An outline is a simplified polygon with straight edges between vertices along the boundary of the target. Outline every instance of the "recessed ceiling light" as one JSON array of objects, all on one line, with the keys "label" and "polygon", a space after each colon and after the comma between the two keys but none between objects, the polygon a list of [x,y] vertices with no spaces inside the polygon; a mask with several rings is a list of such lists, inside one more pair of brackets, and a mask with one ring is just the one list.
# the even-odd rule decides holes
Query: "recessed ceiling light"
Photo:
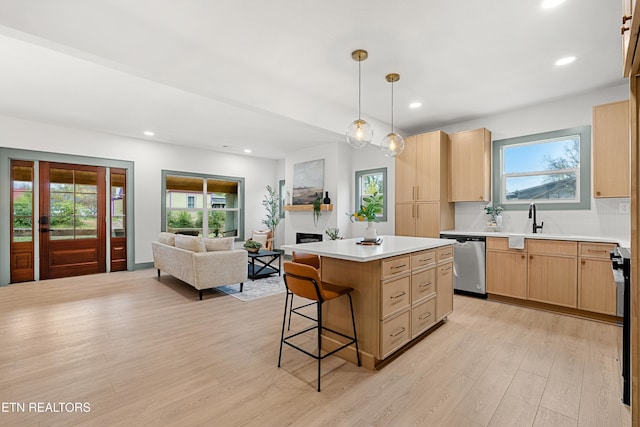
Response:
[{"label": "recessed ceiling light", "polygon": [[563,66],[571,63],[575,61],[577,57],[573,56],[566,56],[568,57],[564,57],[556,61],[555,64],[557,66]]},{"label": "recessed ceiling light", "polygon": [[409,107],[413,109],[419,108],[423,105],[422,104],[421,102],[413,102],[409,104]]},{"label": "recessed ceiling light", "polygon": [[253,151],[250,149],[244,149],[244,151],[243,149],[244,153],[250,153]]},{"label": "recessed ceiling light", "polygon": [[144,135],[149,136],[153,136],[155,135],[154,132],[150,131],[144,131]]},{"label": "recessed ceiling light", "polygon": [[565,1],[566,0],[543,0],[541,7],[545,9],[548,9],[556,7]]}]

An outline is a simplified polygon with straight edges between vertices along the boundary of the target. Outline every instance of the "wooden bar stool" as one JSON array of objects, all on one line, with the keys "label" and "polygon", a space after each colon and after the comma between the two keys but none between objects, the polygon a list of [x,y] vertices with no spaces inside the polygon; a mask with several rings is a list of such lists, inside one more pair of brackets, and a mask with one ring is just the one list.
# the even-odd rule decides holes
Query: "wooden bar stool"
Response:
[{"label": "wooden bar stool", "polygon": [[[281,362],[283,343],[288,345],[304,353],[318,361],[318,384],[317,391],[320,392],[321,370],[321,360],[355,343],[355,346],[358,366],[361,366],[360,356],[358,346],[353,306],[351,294],[353,288],[321,282],[318,270],[311,266],[287,261],[284,265],[284,279],[287,290],[283,319],[278,364],[280,368]],[[337,298],[343,295],[348,295],[353,329],[353,337],[323,326],[322,321],[322,303]],[[290,310],[288,298],[290,294],[313,300],[317,307],[317,319]],[[285,337],[285,326],[288,311],[290,319],[293,313],[315,321],[317,324]],[[313,330],[317,330],[317,339],[318,355],[314,354],[290,342],[292,338]],[[323,329],[350,340],[341,346],[323,355],[321,348],[321,338]]]}]

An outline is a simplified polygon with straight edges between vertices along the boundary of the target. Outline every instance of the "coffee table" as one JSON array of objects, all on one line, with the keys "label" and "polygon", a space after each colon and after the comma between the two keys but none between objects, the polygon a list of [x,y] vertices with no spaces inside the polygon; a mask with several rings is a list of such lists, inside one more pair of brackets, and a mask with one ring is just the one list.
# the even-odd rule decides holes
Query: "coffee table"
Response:
[{"label": "coffee table", "polygon": [[[280,277],[281,273],[281,252],[261,250],[259,252],[255,253],[248,252],[248,277],[253,280],[271,275],[277,273]],[[277,259],[277,267],[273,264]]]}]

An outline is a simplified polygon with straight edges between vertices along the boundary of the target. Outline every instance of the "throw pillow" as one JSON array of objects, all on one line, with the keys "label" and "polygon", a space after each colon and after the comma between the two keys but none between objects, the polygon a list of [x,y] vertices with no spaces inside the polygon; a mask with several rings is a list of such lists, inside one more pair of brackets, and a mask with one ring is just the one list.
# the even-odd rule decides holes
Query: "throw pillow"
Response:
[{"label": "throw pillow", "polygon": [[206,248],[201,238],[192,236],[180,235],[175,235],[175,247],[188,250],[194,252],[206,252]]},{"label": "throw pillow", "polygon": [[163,244],[171,246],[175,246],[175,234],[166,232],[160,232],[158,236],[158,242],[159,242]]},{"label": "throw pillow", "polygon": [[262,234],[254,233],[252,236],[252,240],[256,241],[262,244],[262,248],[260,249],[266,249],[268,237],[267,238],[267,234]]},{"label": "throw pillow", "polygon": [[207,252],[215,251],[219,251],[234,250],[234,237],[225,237],[223,238],[204,238],[202,239],[206,248]]}]

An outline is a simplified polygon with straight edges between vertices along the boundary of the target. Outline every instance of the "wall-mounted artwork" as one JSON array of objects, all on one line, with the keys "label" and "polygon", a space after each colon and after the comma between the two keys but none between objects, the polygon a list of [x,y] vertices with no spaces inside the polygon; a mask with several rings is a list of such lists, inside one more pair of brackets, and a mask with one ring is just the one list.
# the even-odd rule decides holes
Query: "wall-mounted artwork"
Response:
[{"label": "wall-mounted artwork", "polygon": [[293,205],[301,205],[312,204],[317,197],[322,197],[323,193],[324,177],[324,159],[321,159],[302,163],[294,164],[293,183]]}]

